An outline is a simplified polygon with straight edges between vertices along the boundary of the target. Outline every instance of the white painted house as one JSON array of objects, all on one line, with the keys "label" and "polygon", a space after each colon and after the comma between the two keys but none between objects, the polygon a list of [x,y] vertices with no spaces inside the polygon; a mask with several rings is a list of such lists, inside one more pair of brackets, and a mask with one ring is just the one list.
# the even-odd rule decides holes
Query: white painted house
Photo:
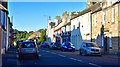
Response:
[{"label": "white painted house", "polygon": [[55,23],[53,22],[51,22],[51,18],[49,16],[49,19],[47,29],[47,42],[49,43],[54,42],[54,36],[53,38],[54,31],[54,27]]},{"label": "white painted house", "polygon": [[71,42],[75,47],[76,50],[79,50],[80,48],[81,43],[84,41],[91,41],[91,19],[90,21],[91,17],[91,10],[89,9],[85,9],[85,10],[79,13],[78,14],[78,15],[72,18],[71,19]]}]

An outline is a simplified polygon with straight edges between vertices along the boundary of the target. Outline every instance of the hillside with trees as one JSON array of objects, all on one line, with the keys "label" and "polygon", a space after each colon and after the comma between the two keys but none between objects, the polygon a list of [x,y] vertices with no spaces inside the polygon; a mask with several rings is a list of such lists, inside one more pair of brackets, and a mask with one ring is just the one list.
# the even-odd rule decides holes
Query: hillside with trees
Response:
[{"label": "hillside with trees", "polygon": [[20,31],[16,29],[14,29],[14,31],[16,34],[14,36],[15,40],[13,41],[23,40],[32,39],[36,40],[40,42],[45,42],[46,40],[46,29],[40,29],[35,32],[33,31],[28,31],[30,32],[24,31]]}]

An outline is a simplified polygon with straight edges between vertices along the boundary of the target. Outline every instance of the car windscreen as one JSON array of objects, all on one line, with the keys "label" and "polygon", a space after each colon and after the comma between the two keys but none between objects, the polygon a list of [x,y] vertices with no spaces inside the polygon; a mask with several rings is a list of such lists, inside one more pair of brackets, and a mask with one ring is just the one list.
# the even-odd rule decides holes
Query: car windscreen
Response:
[{"label": "car windscreen", "polygon": [[35,47],[35,43],[33,42],[25,42],[21,44],[21,47],[24,48],[34,48]]},{"label": "car windscreen", "polygon": [[72,44],[68,42],[69,43],[65,43],[66,46],[72,46]]},{"label": "car windscreen", "polygon": [[86,43],[86,46],[89,47],[99,47],[95,44],[91,43]]}]

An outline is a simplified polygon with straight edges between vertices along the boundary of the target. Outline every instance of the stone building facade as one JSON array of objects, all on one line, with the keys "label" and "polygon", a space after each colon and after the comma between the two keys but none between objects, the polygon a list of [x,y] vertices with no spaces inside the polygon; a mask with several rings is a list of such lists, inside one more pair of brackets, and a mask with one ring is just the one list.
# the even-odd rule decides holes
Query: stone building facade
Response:
[{"label": "stone building facade", "polygon": [[119,52],[119,44],[120,46],[119,41],[120,36],[119,33],[119,27],[120,25],[119,20],[120,2],[119,0],[115,2],[116,1],[110,1],[106,0],[105,2],[101,2],[100,5],[97,6],[96,9],[93,9],[92,16],[92,42],[96,42],[102,49],[102,51],[106,54],[118,54]]}]

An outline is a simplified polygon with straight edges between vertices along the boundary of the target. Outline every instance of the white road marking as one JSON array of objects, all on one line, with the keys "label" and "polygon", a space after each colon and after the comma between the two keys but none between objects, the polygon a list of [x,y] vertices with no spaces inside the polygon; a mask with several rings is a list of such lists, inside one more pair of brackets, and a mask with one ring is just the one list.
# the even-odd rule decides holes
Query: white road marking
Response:
[{"label": "white road marking", "polygon": [[57,54],[55,52],[51,52],[53,54]]},{"label": "white road marking", "polygon": [[72,58],[69,59],[76,60],[78,59]]},{"label": "white road marking", "polygon": [[82,60],[78,60],[76,61],[82,62]]},{"label": "white road marking", "polygon": [[88,64],[99,67],[101,67],[101,66],[91,63]]},{"label": "white road marking", "polygon": [[41,56],[40,53],[39,56]]},{"label": "white road marking", "polygon": [[49,51],[45,51],[48,52],[49,54]]},{"label": "white road marking", "polygon": [[59,54],[58,55],[62,57],[66,57],[66,56]]},{"label": "white road marking", "polygon": [[46,50],[41,50],[44,51]]}]

